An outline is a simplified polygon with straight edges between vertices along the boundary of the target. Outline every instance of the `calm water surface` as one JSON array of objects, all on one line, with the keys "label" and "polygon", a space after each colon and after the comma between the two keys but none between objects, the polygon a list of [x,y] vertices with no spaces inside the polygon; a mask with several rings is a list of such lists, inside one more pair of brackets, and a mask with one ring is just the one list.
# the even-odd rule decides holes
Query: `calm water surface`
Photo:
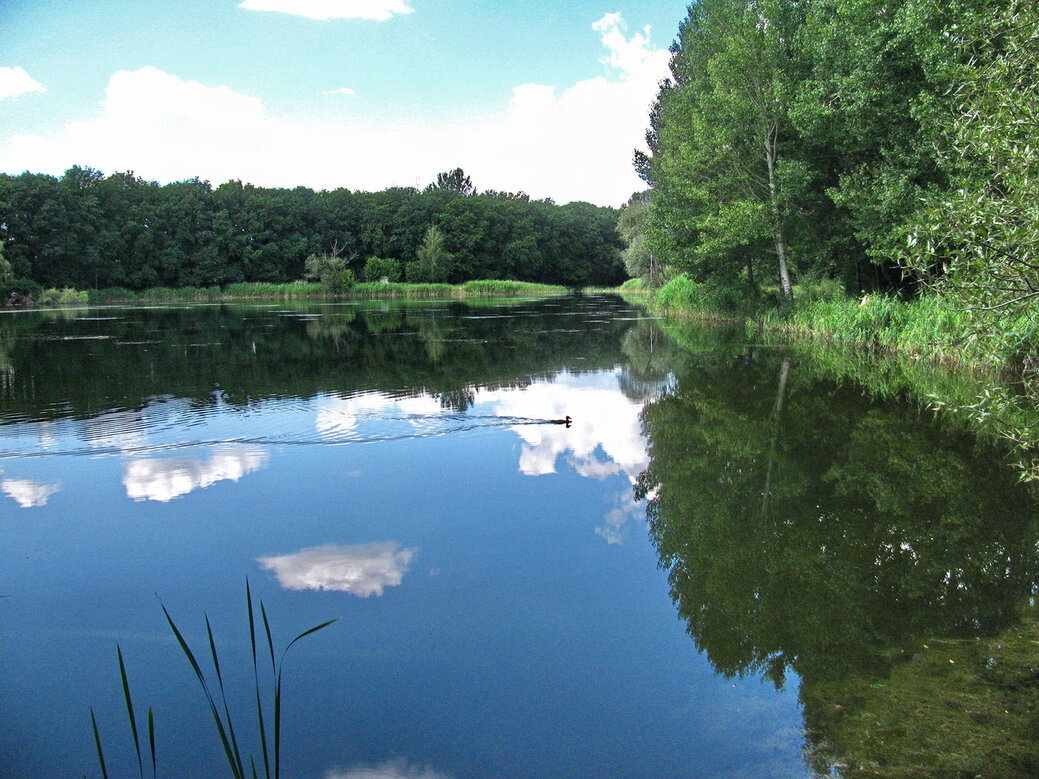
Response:
[{"label": "calm water surface", "polygon": [[[872,400],[784,350],[756,347],[730,335],[702,332],[678,346],[650,316],[614,297],[467,306],[461,303],[198,306],[0,314],[0,769],[4,776],[99,775],[87,708],[94,706],[112,773],[136,772],[116,661],[116,643],[124,653],[138,709],[155,709],[160,774],[222,775],[222,752],[200,690],[163,617],[158,595],[198,650],[205,648],[204,612],[213,625],[240,734],[255,732],[244,583],[266,604],[278,645],[325,619],[340,621],[294,646],[285,665],[283,767],[288,776],[348,777],[378,768],[384,776],[796,776],[842,768],[841,745],[866,693],[887,686],[927,640],[971,641],[1015,627],[1036,581],[1035,505],[1000,458],[953,425],[938,423],[912,405]],[[570,414],[573,427],[548,423]]]}]

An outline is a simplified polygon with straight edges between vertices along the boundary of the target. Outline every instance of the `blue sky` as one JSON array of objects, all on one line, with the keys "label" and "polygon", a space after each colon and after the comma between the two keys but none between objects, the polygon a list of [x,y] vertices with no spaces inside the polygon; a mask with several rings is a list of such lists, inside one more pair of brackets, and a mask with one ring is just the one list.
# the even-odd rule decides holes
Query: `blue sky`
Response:
[{"label": "blue sky", "polygon": [[657,82],[666,75],[667,50],[685,13],[686,2],[666,0],[605,4],[599,0],[496,2],[487,0],[95,0],[0,0],[0,171],[15,173],[28,170],[59,174],[74,163],[106,171],[127,170],[161,182],[198,176],[216,183],[233,178],[267,186],[364,189],[424,185],[440,171],[461,165],[480,189],[523,190],[534,196],[617,205],[642,186],[631,169],[631,150],[641,143]]}]

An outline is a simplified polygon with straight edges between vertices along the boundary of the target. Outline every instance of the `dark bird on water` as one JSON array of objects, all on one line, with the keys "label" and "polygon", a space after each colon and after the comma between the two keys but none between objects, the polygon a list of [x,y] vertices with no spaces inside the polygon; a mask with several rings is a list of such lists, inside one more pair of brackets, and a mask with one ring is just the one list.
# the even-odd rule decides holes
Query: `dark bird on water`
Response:
[{"label": "dark bird on water", "polygon": [[568,428],[572,425],[572,420],[569,415],[562,419],[554,419],[549,421],[554,424],[563,424]]}]

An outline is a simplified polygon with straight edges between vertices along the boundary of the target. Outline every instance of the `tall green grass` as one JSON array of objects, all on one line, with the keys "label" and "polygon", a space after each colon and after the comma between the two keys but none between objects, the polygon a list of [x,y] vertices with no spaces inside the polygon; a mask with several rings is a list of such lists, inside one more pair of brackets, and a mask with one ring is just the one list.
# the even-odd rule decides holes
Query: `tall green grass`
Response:
[{"label": "tall green grass", "polygon": [[910,356],[998,370],[1022,365],[1030,359],[1039,366],[1039,315],[1024,315],[1001,322],[998,331],[983,333],[983,329],[971,322],[967,314],[937,294],[926,294],[907,301],[891,295],[871,294],[861,299],[849,298],[836,281],[824,280],[796,286],[793,304],[782,304],[776,295],[767,293],[758,298],[692,280],[681,274],[652,295],[651,306],[659,311],[682,318],[749,320],[752,325],[794,336],[845,343],[880,351],[898,352]]},{"label": "tall green grass", "polygon": [[253,282],[239,282],[225,285],[220,295],[224,298],[294,298],[326,296],[332,294],[330,288],[325,284],[317,282],[297,281],[285,283]]},{"label": "tall green grass", "polygon": [[[262,600],[255,609],[250,586],[246,581],[246,599],[252,663],[256,725],[264,777],[279,779],[281,763],[281,727],[283,666],[288,650],[301,639],[325,628],[337,621],[333,619],[310,628],[295,636],[279,654],[275,650],[269,618]],[[241,729],[237,729],[228,704],[218,650],[208,615],[204,615],[209,655],[213,670],[207,674],[194,651],[164,605],[160,603],[163,613],[181,651],[189,663],[204,694],[212,723],[218,734],[228,768],[235,779],[259,776],[255,758],[250,754],[246,760],[238,737]],[[117,656],[124,702],[138,765],[139,776],[143,778],[145,773],[139,725],[121,647],[117,646]],[[154,711],[150,707],[147,711],[147,726],[151,773],[154,778],[157,772],[157,758]],[[107,779],[108,773],[102,740],[92,706],[90,717],[99,766],[103,777]],[[261,680],[260,667],[265,648],[270,670],[266,685]],[[262,635],[257,624],[262,621]]]},{"label": "tall green grass", "polygon": [[655,307],[667,313],[710,319],[721,318],[743,318],[755,316],[761,308],[761,301],[733,289],[695,281],[683,274],[679,274],[653,294],[652,302]]},{"label": "tall green grass", "polygon": [[[75,296],[75,300],[93,304],[132,303],[151,301],[203,301],[249,299],[282,299],[327,297],[334,294],[325,283],[297,281],[288,283],[242,282],[228,284],[223,287],[193,288],[175,288],[159,287],[136,291],[123,288],[112,288],[79,293],[74,290],[48,291],[56,300],[58,295]],[[457,285],[441,283],[364,282],[355,284],[340,294],[350,297],[414,298],[443,297],[508,296],[566,293],[566,287],[507,280],[479,280]]]},{"label": "tall green grass", "polygon": [[437,297],[452,296],[456,294],[458,288],[449,284],[436,283],[382,282],[364,282],[353,285],[347,292],[348,296],[367,297]]},{"label": "tall green grass", "polygon": [[562,286],[510,280],[475,280],[466,282],[462,286],[462,293],[467,296],[501,296],[535,294],[566,294],[567,288]]}]

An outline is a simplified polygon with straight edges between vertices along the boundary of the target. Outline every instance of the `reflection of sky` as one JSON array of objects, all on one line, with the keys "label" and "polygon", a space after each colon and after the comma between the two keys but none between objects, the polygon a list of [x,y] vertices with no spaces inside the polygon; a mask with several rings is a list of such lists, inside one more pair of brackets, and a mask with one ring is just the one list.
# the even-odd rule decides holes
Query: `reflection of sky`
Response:
[{"label": "reflection of sky", "polygon": [[528,475],[541,475],[555,472],[558,458],[565,454],[576,472],[584,476],[599,479],[622,472],[632,480],[648,466],[647,442],[641,433],[640,415],[643,404],[629,400],[620,392],[616,374],[602,374],[590,377],[562,374],[552,383],[540,383],[518,390],[494,390],[477,393],[477,402],[492,402],[498,415],[538,418],[560,418],[570,415],[574,420],[572,427],[548,425],[516,426],[515,431],[524,441],[519,470]]},{"label": "reflection of sky", "polygon": [[385,587],[399,586],[417,550],[413,548],[401,549],[396,540],[376,543],[345,546],[328,545],[304,549],[294,554],[259,558],[259,562],[264,569],[274,572],[280,584],[288,590],[327,590],[348,592],[359,597],[381,596]]},{"label": "reflection of sky", "polygon": [[316,427],[320,434],[327,435],[340,435],[356,432],[359,418],[384,418],[395,415],[400,416],[438,414],[444,410],[436,397],[426,394],[409,397],[394,397],[378,392],[368,392],[342,398],[329,398],[317,409]]},{"label": "reflection of sky", "polygon": [[[563,372],[550,383],[539,383],[517,390],[490,390],[477,393],[477,403],[489,403],[497,415],[539,418],[562,418],[570,414],[574,421],[570,429],[560,425],[526,425],[513,428],[523,441],[519,464],[521,473],[532,476],[555,473],[561,456],[580,476],[601,480],[617,475],[624,475],[632,486],[641,472],[649,466],[648,444],[641,430],[640,416],[644,403],[629,400],[620,390],[617,372],[578,376]],[[634,501],[629,487],[616,496],[615,505],[596,532],[610,543],[622,543],[623,529],[629,520],[642,515],[642,507]]]},{"label": "reflection of sky", "polygon": [[125,466],[123,481],[128,496],[136,501],[151,500],[165,502],[199,489],[206,488],[217,482],[226,480],[237,481],[245,475],[264,467],[268,461],[268,454],[263,450],[251,447],[236,447],[222,450],[206,460],[140,458],[129,461]]},{"label": "reflection of sky", "polygon": [[336,769],[326,772],[324,779],[450,779],[448,775],[425,766],[416,765],[402,758],[398,758],[375,765],[361,765],[346,769]]},{"label": "reflection of sky", "polygon": [[[642,435],[640,416],[644,403],[630,399],[620,390],[619,371],[588,374],[559,373],[553,380],[515,389],[475,390],[474,411],[491,416],[530,419],[555,419],[570,415],[575,421],[570,428],[560,425],[517,424],[511,428],[523,441],[518,466],[523,475],[536,476],[556,473],[561,459],[578,475],[602,481],[619,475],[632,485],[649,463],[646,438]],[[422,426],[434,425],[445,411],[437,398],[426,393],[402,398],[374,391],[346,397],[327,397],[321,400],[316,413],[316,428],[323,437],[346,439],[362,435],[360,425],[365,424],[364,434],[373,433],[378,422],[406,423],[410,429],[421,431]],[[611,543],[622,543],[625,524],[643,515],[643,507],[634,501],[629,486],[614,496],[614,505],[595,532]]]},{"label": "reflection of sky", "polygon": [[92,449],[131,449],[143,446],[147,443],[146,429],[147,425],[143,414],[138,411],[120,411],[106,413],[84,421],[82,430],[83,438]]},{"label": "reflection of sky", "polygon": [[0,484],[0,489],[8,496],[16,501],[21,507],[26,508],[36,507],[45,505],[50,496],[59,491],[59,485],[47,485],[27,479],[5,479]]}]

